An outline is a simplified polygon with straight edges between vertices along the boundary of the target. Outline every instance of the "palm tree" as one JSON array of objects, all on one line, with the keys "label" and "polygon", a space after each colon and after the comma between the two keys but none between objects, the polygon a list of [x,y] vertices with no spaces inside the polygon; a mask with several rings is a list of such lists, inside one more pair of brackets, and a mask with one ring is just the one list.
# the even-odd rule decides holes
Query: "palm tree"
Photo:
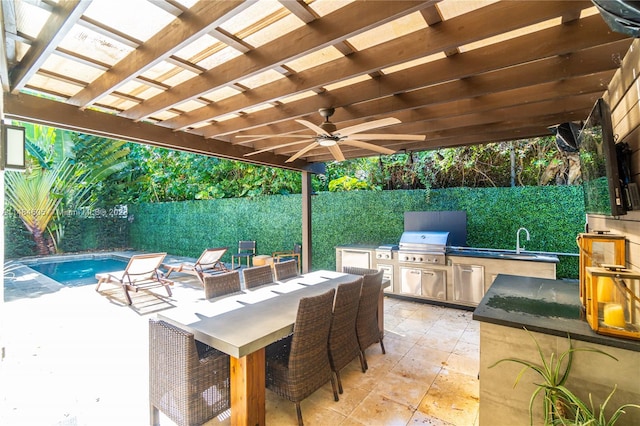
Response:
[{"label": "palm tree", "polygon": [[63,160],[51,169],[36,168],[26,174],[8,170],[5,174],[7,203],[15,210],[28,230],[32,233],[37,248],[38,254],[43,255],[50,254],[53,250],[47,242],[49,239],[52,243],[56,240],[46,238],[46,231],[57,210],[64,196],[63,189],[73,174],[73,167],[67,160]]}]

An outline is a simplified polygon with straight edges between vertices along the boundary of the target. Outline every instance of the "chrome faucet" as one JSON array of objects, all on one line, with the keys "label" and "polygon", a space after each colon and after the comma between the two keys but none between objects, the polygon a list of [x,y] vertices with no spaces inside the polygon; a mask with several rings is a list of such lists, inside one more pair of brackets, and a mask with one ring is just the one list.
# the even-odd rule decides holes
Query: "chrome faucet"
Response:
[{"label": "chrome faucet", "polygon": [[520,244],[520,232],[524,230],[526,233],[526,241],[530,241],[530,236],[529,232],[526,228],[522,227],[518,229],[517,234],[516,253],[519,254],[520,252],[525,250],[525,247],[521,247]]}]

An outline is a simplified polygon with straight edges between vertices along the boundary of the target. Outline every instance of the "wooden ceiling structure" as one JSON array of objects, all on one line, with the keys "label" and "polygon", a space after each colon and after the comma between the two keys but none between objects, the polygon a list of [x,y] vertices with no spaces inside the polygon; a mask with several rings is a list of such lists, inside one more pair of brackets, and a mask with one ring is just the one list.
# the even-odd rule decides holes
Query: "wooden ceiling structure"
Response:
[{"label": "wooden ceiling structure", "polygon": [[[2,0],[0,79],[3,86],[3,118],[42,124],[75,131],[294,170],[315,172],[334,157],[321,145],[291,162],[286,161],[305,144],[291,144],[292,136],[310,132],[295,119],[321,124],[320,108],[336,108],[331,120],[339,129],[392,116],[402,121],[375,131],[389,134],[389,138],[370,142],[401,153],[550,135],[548,128],[562,122],[583,120],[607,86],[633,39],[611,31],[590,1],[499,1],[463,0],[422,1],[262,0],[254,1],[168,0]],[[379,154],[359,147],[341,146],[346,159]],[[398,133],[424,135],[425,141],[393,140]],[[267,138],[247,135],[275,135]]]}]

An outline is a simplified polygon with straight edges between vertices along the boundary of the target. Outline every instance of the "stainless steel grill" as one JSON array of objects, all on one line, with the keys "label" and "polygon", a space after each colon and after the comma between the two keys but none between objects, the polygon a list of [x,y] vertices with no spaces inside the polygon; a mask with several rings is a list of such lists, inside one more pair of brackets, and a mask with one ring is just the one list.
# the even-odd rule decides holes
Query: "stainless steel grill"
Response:
[{"label": "stainless steel grill", "polygon": [[402,235],[400,240],[398,254],[400,262],[410,263],[445,264],[445,256],[449,232],[439,231],[405,231]]}]

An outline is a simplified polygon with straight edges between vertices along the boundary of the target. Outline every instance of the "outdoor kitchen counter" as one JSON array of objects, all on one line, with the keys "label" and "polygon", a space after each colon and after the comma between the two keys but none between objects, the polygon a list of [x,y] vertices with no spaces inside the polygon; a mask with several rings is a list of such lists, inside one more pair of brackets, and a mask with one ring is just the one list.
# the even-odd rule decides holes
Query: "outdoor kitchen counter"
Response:
[{"label": "outdoor kitchen counter", "polygon": [[[529,402],[539,377],[530,372],[525,373],[514,387],[522,365],[512,362],[496,363],[507,358],[520,359],[537,364],[541,364],[539,349],[548,363],[552,353],[556,353],[553,361],[569,348],[568,335],[573,348],[594,348],[605,352],[616,358],[610,358],[598,353],[583,351],[575,352],[570,374],[566,385],[588,404],[590,394],[597,407],[617,387],[607,406],[616,408],[626,403],[637,403],[640,399],[640,342],[601,335],[594,333],[581,315],[578,282],[510,275],[498,275],[473,314],[473,319],[480,322],[480,359],[479,426],[495,424],[495,419],[499,418],[503,424],[516,425],[529,425]],[[626,414],[621,417],[619,423],[625,425],[640,424],[640,410],[628,409]],[[534,402],[534,415],[533,424],[542,424],[542,404],[539,399]]]}]

